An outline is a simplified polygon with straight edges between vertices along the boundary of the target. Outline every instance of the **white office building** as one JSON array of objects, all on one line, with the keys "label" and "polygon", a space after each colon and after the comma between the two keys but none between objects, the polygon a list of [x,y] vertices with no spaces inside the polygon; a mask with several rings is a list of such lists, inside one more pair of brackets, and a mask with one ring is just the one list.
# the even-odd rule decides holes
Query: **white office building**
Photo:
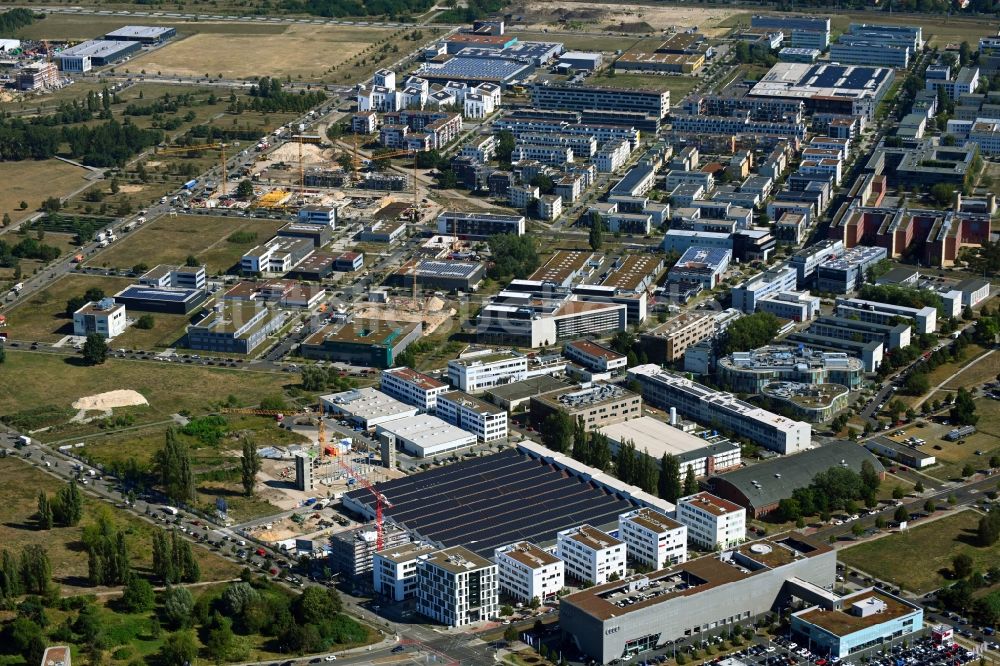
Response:
[{"label": "white office building", "polygon": [[526,356],[518,355],[511,351],[485,350],[463,355],[458,359],[450,360],[448,364],[448,377],[451,385],[467,393],[473,394],[487,390],[496,386],[527,379],[528,361]]},{"label": "white office building", "polygon": [[405,404],[373,388],[367,387],[320,396],[320,403],[324,414],[332,414],[368,430],[393,420],[415,416],[418,410],[415,406]]},{"label": "white office building", "polygon": [[746,511],[744,507],[706,492],[701,492],[678,499],[676,507],[676,520],[687,527],[688,541],[702,548],[711,549],[727,549],[735,546],[746,540]]},{"label": "white office building", "polygon": [[427,375],[406,367],[400,367],[382,370],[380,390],[385,394],[407,404],[415,406],[425,413],[435,413],[437,397],[449,390],[448,385]]},{"label": "white office building", "polygon": [[675,564],[687,562],[687,527],[673,519],[648,507],[644,507],[619,515],[619,537],[625,542],[629,559],[639,562],[655,571]]},{"label": "white office building", "polygon": [[481,442],[489,442],[507,438],[508,431],[508,414],[506,410],[478,399],[462,391],[453,391],[437,396],[437,415],[445,421],[473,434]]},{"label": "white office building", "polygon": [[427,544],[417,543],[407,543],[392,547],[388,547],[382,551],[373,553],[373,588],[376,593],[384,595],[396,602],[415,597],[417,589],[417,565],[420,557],[433,552],[438,548]]},{"label": "white office building", "polygon": [[463,547],[457,546],[423,556],[417,563],[417,611],[427,617],[451,627],[464,626],[495,617],[498,612],[498,578],[496,565]]},{"label": "white office building", "polygon": [[524,603],[528,603],[534,598],[543,601],[555,597],[564,586],[565,572],[564,562],[554,555],[527,541],[523,541],[496,549],[494,558],[497,563],[499,586],[507,594]]},{"label": "white office building", "polygon": [[585,524],[578,527],[567,529],[557,533],[557,545],[556,556],[564,561],[566,573],[579,580],[593,584],[604,584],[615,573],[619,579],[625,576],[626,556],[626,547],[623,542],[589,525]]},{"label": "white office building", "polygon": [[96,302],[90,301],[73,313],[73,323],[74,335],[83,337],[95,332],[105,339],[111,339],[125,332],[127,325],[127,318],[125,305],[115,303],[114,299],[108,298]]},{"label": "white office building", "polygon": [[379,441],[387,444],[392,447],[403,449],[412,456],[422,458],[473,446],[477,440],[476,435],[453,425],[437,416],[426,414],[419,414],[393,420],[377,426],[376,431]]},{"label": "white office building", "polygon": [[763,298],[783,292],[795,291],[797,283],[797,269],[783,265],[753,277],[732,289],[732,301],[733,307],[745,313],[750,314],[756,311],[758,302]]}]

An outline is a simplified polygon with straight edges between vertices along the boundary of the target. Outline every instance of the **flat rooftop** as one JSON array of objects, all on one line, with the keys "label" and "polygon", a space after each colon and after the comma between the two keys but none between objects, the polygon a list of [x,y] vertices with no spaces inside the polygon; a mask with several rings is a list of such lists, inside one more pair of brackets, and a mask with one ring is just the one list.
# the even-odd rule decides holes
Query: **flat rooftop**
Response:
[{"label": "flat rooftop", "polygon": [[403,403],[373,388],[367,387],[337,393],[320,396],[321,401],[334,405],[340,411],[356,418],[369,419],[399,414],[416,414],[417,408]]},{"label": "flat rooftop", "polygon": [[712,320],[714,315],[704,312],[686,312],[675,317],[652,329],[642,333],[642,336],[659,337],[668,337],[690,326],[704,323],[708,320]]},{"label": "flat rooftop", "polygon": [[455,546],[438,551],[426,557],[426,561],[454,574],[460,574],[475,570],[495,566],[492,562],[462,546]]},{"label": "flat rooftop", "polygon": [[844,65],[833,65],[826,63],[815,64],[779,62],[753,86],[748,95],[754,97],[766,97],[795,98],[804,100],[816,97],[847,98],[876,97],[884,87],[890,83],[893,77],[893,68]]},{"label": "flat rooftop", "polygon": [[634,254],[628,256],[619,268],[612,272],[602,285],[612,287],[622,291],[638,291],[645,285],[652,283],[656,278],[663,266],[663,259],[661,255],[645,254]]},{"label": "flat rooftop", "polygon": [[561,561],[559,558],[531,543],[526,541],[522,541],[512,545],[504,551],[504,555],[532,569],[537,569],[557,563]]},{"label": "flat rooftop", "polygon": [[[918,611],[918,609],[903,602],[895,597],[871,590],[864,590],[854,595],[842,598],[843,610],[827,610],[815,608],[796,614],[799,619],[808,622],[837,636],[846,636],[875,625],[897,619]],[[857,604],[870,604],[882,607],[881,612],[873,612],[864,617],[848,612]]]},{"label": "flat rooftop", "polygon": [[642,416],[623,422],[599,427],[598,431],[616,443],[628,440],[634,443],[638,451],[644,451],[658,461],[664,454],[676,456],[683,463],[700,458],[739,449],[738,445],[723,438],[715,438],[710,441],[686,432],[649,416]]},{"label": "flat rooftop", "polygon": [[396,419],[378,426],[378,431],[392,434],[399,438],[410,442],[425,449],[461,441],[471,444],[476,443],[476,436],[435,416],[427,414],[420,414]]},{"label": "flat rooftop", "polygon": [[107,33],[104,36],[110,39],[118,38],[123,39],[141,39],[145,38],[154,39],[158,39],[174,32],[173,28],[154,26],[128,25]]},{"label": "flat rooftop", "polygon": [[415,275],[419,277],[460,279],[468,279],[483,266],[478,262],[432,259],[425,259],[421,260],[411,260],[402,265],[396,272],[399,275]]},{"label": "flat rooftop", "polygon": [[745,510],[744,508],[734,503],[706,492],[700,492],[678,501],[679,504],[685,504],[689,505],[716,516],[723,516],[732,513]]},{"label": "flat rooftop", "polygon": [[401,367],[384,370],[382,374],[390,374],[402,380],[412,384],[423,390],[428,390],[447,387],[447,384],[427,375],[407,367]]},{"label": "flat rooftop", "polygon": [[408,335],[421,324],[417,322],[399,322],[374,319],[355,319],[344,324],[329,324],[306,338],[302,344],[315,345],[321,345],[326,342],[350,344],[393,345],[395,341]]},{"label": "flat rooftop", "polygon": [[486,393],[501,400],[514,401],[526,399],[532,396],[544,394],[556,390],[573,386],[567,382],[549,375],[540,375],[540,376],[491,388]]},{"label": "flat rooftop", "polygon": [[543,402],[557,408],[572,410],[592,408],[601,405],[639,397],[640,396],[616,384],[605,383],[582,387],[570,387],[552,392],[537,398]]},{"label": "flat rooftop", "polygon": [[502,350],[498,351],[491,351],[488,353],[468,355],[462,358],[449,360],[449,365],[456,365],[466,367],[481,364],[487,364],[507,360],[515,359],[523,357],[510,350]]},{"label": "flat rooftop", "polygon": [[626,356],[604,346],[589,340],[575,340],[567,343],[566,347],[571,347],[585,354],[598,358],[602,358],[609,361],[626,358]]},{"label": "flat rooftop", "polygon": [[[610,529],[617,524],[618,516],[639,507],[632,502],[572,473],[515,450],[505,450],[499,453],[466,460],[374,485],[392,504],[384,509],[385,516],[400,525],[417,532],[424,538],[447,546],[463,544],[481,555],[492,556],[496,548],[520,541],[527,541],[544,546],[554,544],[558,532],[585,523]],[[365,505],[367,514],[374,515],[375,499],[367,489],[359,489],[345,494],[345,502]]]},{"label": "flat rooftop", "polygon": [[656,533],[660,533],[677,529],[683,526],[682,524],[671,518],[659,512],[647,507],[643,507],[625,516],[625,519],[652,531]]},{"label": "flat rooftop", "polygon": [[620,540],[608,534],[589,525],[585,524],[571,529],[562,534],[563,538],[571,540],[591,550],[598,551],[624,544]]},{"label": "flat rooftop", "polygon": [[535,281],[562,283],[582,270],[593,255],[593,252],[559,250],[548,259],[545,264],[532,273],[527,279]]},{"label": "flat rooftop", "polygon": [[379,556],[395,564],[399,564],[416,560],[421,556],[438,550],[435,546],[428,544],[410,542],[393,547],[389,547],[379,553]]},{"label": "flat rooftop", "polygon": [[459,390],[455,390],[438,396],[457,403],[470,410],[474,411],[479,414],[497,414],[507,411],[494,405],[479,399],[469,394]]},{"label": "flat rooftop", "polygon": [[205,292],[199,289],[149,287],[140,285],[132,285],[124,289],[115,295],[116,299],[120,298],[139,299],[164,302],[186,302],[203,296]]},{"label": "flat rooftop", "polygon": [[137,44],[137,42],[112,40],[89,40],[63,50],[56,55],[56,57],[89,57],[108,58],[113,57],[120,52],[128,49]]}]

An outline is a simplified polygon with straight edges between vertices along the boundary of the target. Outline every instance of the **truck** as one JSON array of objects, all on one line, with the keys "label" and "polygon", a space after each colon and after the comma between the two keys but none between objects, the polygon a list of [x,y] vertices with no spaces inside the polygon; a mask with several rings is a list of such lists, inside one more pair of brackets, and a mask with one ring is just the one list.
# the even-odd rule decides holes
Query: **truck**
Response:
[{"label": "truck", "polygon": [[76,253],[72,259],[72,263],[81,263],[84,259],[84,257],[82,253]]},{"label": "truck", "polygon": [[162,509],[163,513],[168,514],[174,516],[178,515],[178,509],[174,507],[170,506],[163,506]]},{"label": "truck", "polygon": [[11,287],[11,291],[15,293],[19,293],[23,290],[24,284],[23,286],[23,282],[20,282],[15,284]]},{"label": "truck", "polygon": [[106,237],[106,233],[103,231],[99,231],[95,236],[95,241],[103,241]]},{"label": "truck", "polygon": [[188,181],[183,185],[183,189],[190,191],[196,187],[198,183],[197,179],[193,179]]},{"label": "truck", "polygon": [[24,435],[22,435],[17,438],[18,445],[25,446],[31,445],[32,441],[30,437]]}]

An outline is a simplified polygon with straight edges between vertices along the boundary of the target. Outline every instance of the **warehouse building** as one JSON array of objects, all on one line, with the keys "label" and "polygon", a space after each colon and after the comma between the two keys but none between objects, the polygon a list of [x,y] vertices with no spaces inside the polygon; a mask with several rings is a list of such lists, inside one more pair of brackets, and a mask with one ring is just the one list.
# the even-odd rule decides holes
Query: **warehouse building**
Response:
[{"label": "warehouse building", "polygon": [[667,516],[648,508],[640,508],[619,516],[618,536],[626,543],[628,559],[639,563],[653,570],[658,570],[687,561],[687,527]]},{"label": "warehouse building", "polygon": [[481,442],[488,442],[506,439],[508,432],[508,414],[506,410],[485,402],[461,391],[452,391],[439,395],[437,403],[437,413],[440,418],[471,433]]},{"label": "warehouse building", "polygon": [[855,653],[899,640],[905,644],[907,637],[923,629],[923,607],[879,589],[868,588],[840,597],[834,594],[817,605],[791,614],[791,634],[807,643],[813,653],[835,659],[848,659]]},{"label": "warehouse building", "polygon": [[[496,548],[524,540],[546,548],[555,545],[557,532],[588,522],[600,529],[614,529],[619,515],[641,506],[650,506],[669,512],[674,506],[598,471],[532,443],[523,443],[515,449],[506,449],[499,453],[466,460],[374,485],[390,502],[383,509],[387,518],[433,542],[444,546],[465,545],[482,556],[492,556]],[[363,516],[375,517],[375,499],[367,489],[359,489],[344,494],[344,509]],[[526,513],[525,506],[534,507]]]},{"label": "warehouse building", "polygon": [[411,405],[405,404],[373,388],[366,387],[320,396],[320,402],[324,414],[330,414],[348,421],[353,425],[369,430],[388,422],[417,415],[418,409]]},{"label": "warehouse building", "polygon": [[207,298],[207,293],[204,289],[166,288],[158,288],[139,285],[131,285],[114,295],[116,303],[124,304],[128,310],[147,312],[177,314],[189,314],[201,305]]},{"label": "warehouse building", "polygon": [[876,457],[861,445],[846,441],[836,441],[807,450],[793,456],[774,458],[755,465],[710,478],[708,482],[714,494],[746,508],[751,518],[759,518],[776,509],[780,500],[791,497],[795,489],[808,487],[819,473],[835,467],[850,469],[860,474],[864,462],[869,461],[881,478],[885,478],[885,470]]},{"label": "warehouse building", "polygon": [[796,534],[780,536],[743,545],[738,549],[695,559],[663,570],[631,576],[622,580],[592,587],[563,597],[560,602],[559,626],[582,652],[601,665],[707,631],[723,632],[732,626],[786,605],[790,596],[814,594],[817,588],[832,588],[836,573],[836,553],[829,547]]},{"label": "warehouse building", "polygon": [[585,431],[589,432],[604,426],[642,417],[642,397],[616,384],[596,384],[587,386],[567,388],[532,397],[530,408],[531,421],[535,428],[540,430],[545,427],[545,421],[552,414],[564,413],[575,423],[582,421]]},{"label": "warehouse building", "polygon": [[132,41],[139,42],[145,45],[159,44],[176,36],[176,29],[172,27],[128,25],[105,34],[103,39],[114,41]]},{"label": "warehouse building", "polygon": [[287,314],[280,310],[273,310],[262,304],[250,301],[222,301],[197,321],[187,327],[187,346],[191,349],[230,353],[249,354],[266,342],[269,336],[279,330],[287,319]]},{"label": "warehouse building", "polygon": [[54,57],[60,71],[78,73],[84,73],[95,67],[100,67],[119,62],[140,51],[142,47],[142,43],[134,41],[90,40],[86,41],[57,53]]},{"label": "warehouse building", "polygon": [[665,371],[653,363],[630,368],[627,375],[640,383],[644,400],[649,404],[664,409],[674,407],[685,417],[733,432],[738,436],[749,438],[767,449],[786,455],[811,448],[811,427],[806,423],[786,418],[739,400],[731,394],[714,390],[675,374]]},{"label": "warehouse building", "polygon": [[887,458],[903,465],[917,469],[922,469],[936,464],[936,457],[919,451],[915,445],[911,446],[896,441],[883,435],[879,435],[865,441],[865,447],[874,454]]},{"label": "warehouse building", "polygon": [[854,389],[860,388],[865,370],[861,361],[842,352],[826,352],[801,346],[783,345],[770,345],[745,352],[736,352],[717,361],[717,375],[719,382],[729,390],[741,393],[760,393],[765,385],[777,381],[786,381],[810,384],[835,383]]},{"label": "warehouse building", "polygon": [[473,86],[489,83],[505,88],[518,83],[531,74],[533,67],[531,63],[500,57],[479,57],[462,53],[450,58],[440,63],[434,62],[424,63],[414,75],[426,81],[444,86],[451,82],[462,83]]},{"label": "warehouse building", "polygon": [[565,573],[578,581],[590,584],[603,584],[611,578],[620,579],[625,576],[626,560],[626,546],[623,542],[589,525],[586,524],[560,531],[557,535],[556,555],[565,563]]},{"label": "warehouse building", "polygon": [[433,415],[425,414],[418,414],[388,421],[376,426],[376,434],[380,442],[405,451],[413,457],[423,458],[451,452],[474,445],[477,440],[475,435]]},{"label": "warehouse building", "polygon": [[496,565],[483,557],[461,546],[456,546],[422,557],[417,564],[417,612],[431,619],[451,627],[464,626],[496,617],[498,613],[498,577]]},{"label": "warehouse building", "polygon": [[305,358],[316,360],[336,361],[369,367],[384,368],[393,366],[399,355],[413,342],[419,339],[422,333],[422,324],[418,322],[398,322],[373,319],[355,319],[345,323],[330,323],[304,339],[300,348],[301,355]]},{"label": "warehouse building", "polygon": [[568,51],[559,56],[558,64],[571,70],[595,71],[601,68],[603,60],[602,53],[595,52]]},{"label": "warehouse building", "polygon": [[684,353],[687,348],[699,342],[713,337],[715,333],[715,324],[713,315],[705,312],[686,312],[640,334],[639,340],[641,348],[651,362],[661,364],[674,362],[684,357]]},{"label": "warehouse building", "polygon": [[407,367],[383,369],[381,376],[380,390],[391,397],[410,405],[416,406],[421,412],[434,414],[438,397],[449,390],[448,385],[429,376]]},{"label": "warehouse building", "polygon": [[496,549],[493,556],[497,564],[500,590],[526,605],[536,598],[542,602],[554,598],[564,585],[565,577],[565,564],[561,559],[528,541],[522,541]]},{"label": "warehouse building", "polygon": [[483,280],[485,268],[482,263],[466,261],[435,259],[413,259],[405,263],[389,277],[389,284],[410,289],[416,284],[419,288],[452,291],[472,292],[476,290]]},{"label": "warehouse building", "polygon": [[741,446],[723,437],[706,432],[701,436],[694,435],[649,416],[642,416],[625,422],[600,427],[597,431],[608,437],[612,452],[617,453],[623,441],[635,444],[637,453],[645,453],[659,461],[664,454],[677,458],[682,478],[690,469],[696,477],[703,477],[725,470],[736,468],[741,465]]}]

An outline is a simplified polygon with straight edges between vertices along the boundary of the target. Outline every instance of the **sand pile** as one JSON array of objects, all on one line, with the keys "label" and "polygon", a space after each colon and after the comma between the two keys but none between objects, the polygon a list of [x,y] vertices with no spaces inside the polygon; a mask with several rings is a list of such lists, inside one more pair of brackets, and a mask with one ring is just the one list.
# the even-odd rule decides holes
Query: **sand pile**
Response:
[{"label": "sand pile", "polygon": [[116,390],[84,397],[79,399],[72,404],[73,409],[88,411],[96,410],[105,411],[115,408],[142,405],[148,405],[148,401],[138,391],[128,390]]}]

